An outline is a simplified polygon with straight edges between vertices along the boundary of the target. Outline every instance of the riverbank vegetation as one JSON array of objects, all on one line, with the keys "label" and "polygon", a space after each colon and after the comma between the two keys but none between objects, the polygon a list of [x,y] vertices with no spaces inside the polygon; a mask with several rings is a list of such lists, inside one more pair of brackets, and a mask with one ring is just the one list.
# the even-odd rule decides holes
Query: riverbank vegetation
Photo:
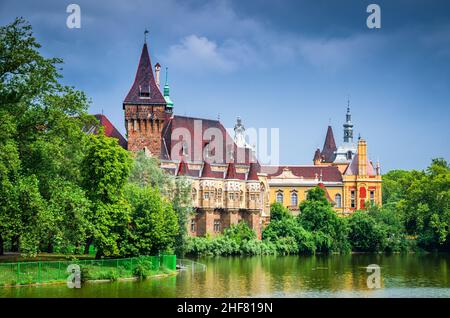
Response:
[{"label": "riverbank vegetation", "polygon": [[276,254],[280,255],[295,254],[368,252],[403,252],[423,250],[428,251],[450,251],[450,212],[449,208],[450,188],[450,168],[447,162],[441,159],[435,159],[425,171],[391,171],[383,176],[383,207],[369,206],[367,210],[356,211],[347,217],[338,217],[327,200],[323,189],[317,187],[310,190],[305,201],[300,204],[300,212],[298,216],[292,216],[288,209],[277,203],[271,204],[271,221],[262,231],[262,241],[257,241],[253,232],[244,223],[234,226],[217,237],[195,238],[190,239],[188,253],[192,255],[253,255]]}]

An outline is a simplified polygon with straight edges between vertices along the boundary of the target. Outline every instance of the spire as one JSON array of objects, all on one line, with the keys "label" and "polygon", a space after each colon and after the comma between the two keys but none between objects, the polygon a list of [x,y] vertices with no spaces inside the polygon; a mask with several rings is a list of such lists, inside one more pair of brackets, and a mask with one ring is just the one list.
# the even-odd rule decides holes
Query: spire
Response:
[{"label": "spire", "polygon": [[177,176],[184,176],[189,175],[189,169],[187,164],[184,160],[184,158],[182,158],[179,164],[178,170],[177,172]]},{"label": "spire", "polygon": [[141,54],[134,82],[123,103],[125,106],[126,104],[133,105],[165,105],[166,103],[164,98],[157,86],[152,69],[152,65],[148,51],[147,43],[144,43]]},{"label": "spire", "polygon": [[210,164],[206,161],[204,161],[202,170],[201,175],[202,178],[209,178],[214,177],[214,175],[211,168]]},{"label": "spire", "polygon": [[350,103],[348,98],[347,102],[347,106],[346,121],[344,125],[343,124],[344,130],[344,142],[351,143],[353,142],[353,125],[351,121],[351,116],[349,103]]},{"label": "spire", "polygon": [[172,110],[174,104],[170,97],[170,88],[168,82],[168,67],[166,67],[166,74],[164,89],[164,98],[166,102],[166,106],[168,110]]},{"label": "spire", "polygon": [[258,174],[259,170],[260,172],[260,167],[258,162],[251,162],[250,164],[249,171],[247,177],[247,181],[259,181]]},{"label": "spire", "polygon": [[233,162],[230,162],[227,169],[225,178],[228,179],[237,179],[236,172],[236,170]]},{"label": "spire", "polygon": [[321,154],[323,155],[325,163],[326,162],[333,162],[335,157],[335,152],[337,149],[334,137],[333,131],[331,126],[328,126],[327,132],[323,148]]}]

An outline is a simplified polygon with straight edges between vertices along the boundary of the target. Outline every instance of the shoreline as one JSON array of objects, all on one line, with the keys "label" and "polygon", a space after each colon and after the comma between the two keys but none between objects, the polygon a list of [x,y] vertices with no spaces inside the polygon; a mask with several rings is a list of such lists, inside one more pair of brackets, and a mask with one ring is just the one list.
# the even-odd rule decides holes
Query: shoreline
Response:
[{"label": "shoreline", "polygon": [[[159,278],[171,276],[174,276],[178,274],[178,270],[171,273],[161,273],[154,275],[149,276],[144,278],[136,276],[130,277],[125,277],[114,279],[99,279],[87,280],[81,283],[84,284],[90,284],[111,283],[116,281],[119,282],[136,281],[141,280],[145,280],[155,278]],[[10,288],[31,287],[43,286],[56,285],[64,285],[68,282],[64,281],[53,281],[55,282],[34,283],[26,284],[6,285],[0,286],[0,288]]]}]

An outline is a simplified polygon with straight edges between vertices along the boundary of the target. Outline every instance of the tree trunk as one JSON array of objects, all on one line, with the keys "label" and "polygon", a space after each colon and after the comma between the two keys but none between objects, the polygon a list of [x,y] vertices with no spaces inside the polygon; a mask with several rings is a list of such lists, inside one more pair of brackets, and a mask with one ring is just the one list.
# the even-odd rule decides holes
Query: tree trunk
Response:
[{"label": "tree trunk", "polygon": [[91,236],[87,241],[85,245],[84,254],[89,254],[89,250],[91,243],[92,245],[93,239]]},{"label": "tree trunk", "polygon": [[0,256],[3,255],[4,255],[4,243],[2,235],[0,233]]},{"label": "tree trunk", "polygon": [[19,252],[19,236],[14,236],[11,240],[11,252]]},{"label": "tree trunk", "polygon": [[53,243],[51,242],[49,242],[47,246],[47,252],[49,253],[53,253],[53,249],[54,251],[53,247]]}]

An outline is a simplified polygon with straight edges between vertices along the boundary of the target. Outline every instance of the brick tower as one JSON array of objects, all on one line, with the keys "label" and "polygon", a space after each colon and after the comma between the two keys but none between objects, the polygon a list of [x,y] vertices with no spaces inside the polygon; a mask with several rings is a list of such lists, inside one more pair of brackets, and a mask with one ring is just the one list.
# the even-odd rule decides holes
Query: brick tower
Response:
[{"label": "brick tower", "polygon": [[[139,63],[134,82],[123,103],[123,108],[125,112],[125,123],[128,141],[128,150],[135,152],[141,150],[146,150],[159,159],[161,152],[161,138],[163,127],[170,117],[170,111],[167,107],[165,99],[157,84],[152,70],[152,66],[146,42],[144,43]],[[159,64],[157,64],[157,71],[159,71]]]}]

